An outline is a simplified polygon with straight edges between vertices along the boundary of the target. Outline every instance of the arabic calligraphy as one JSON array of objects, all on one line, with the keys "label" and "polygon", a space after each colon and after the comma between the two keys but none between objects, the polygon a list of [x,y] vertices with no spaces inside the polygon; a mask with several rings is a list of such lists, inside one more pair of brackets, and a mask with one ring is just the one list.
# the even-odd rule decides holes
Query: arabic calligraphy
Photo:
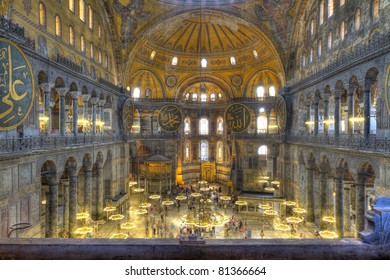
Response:
[{"label": "arabic calligraphy", "polygon": [[284,132],[286,128],[287,118],[287,112],[286,103],[283,97],[279,96],[276,106],[276,118],[278,126],[280,132]]},{"label": "arabic calligraphy", "polygon": [[134,114],[134,104],[130,98],[128,98],[125,102],[123,106],[122,113],[122,117],[123,127],[125,131],[130,132],[133,124]]},{"label": "arabic calligraphy", "polygon": [[158,118],[158,121],[160,126],[164,131],[171,132],[178,130],[181,125],[182,121],[182,115],[180,110],[177,106],[173,105],[165,105],[160,111]]},{"label": "arabic calligraphy", "polygon": [[236,103],[231,105],[226,109],[225,114],[225,121],[227,125],[227,128],[233,132],[240,132],[245,131],[248,127],[250,123],[250,112],[248,108],[242,104]]},{"label": "arabic calligraphy", "polygon": [[13,43],[5,39],[0,39],[0,130],[9,130],[14,128],[21,124],[27,116],[31,108],[33,101],[33,80],[31,68],[26,58],[20,49]]}]

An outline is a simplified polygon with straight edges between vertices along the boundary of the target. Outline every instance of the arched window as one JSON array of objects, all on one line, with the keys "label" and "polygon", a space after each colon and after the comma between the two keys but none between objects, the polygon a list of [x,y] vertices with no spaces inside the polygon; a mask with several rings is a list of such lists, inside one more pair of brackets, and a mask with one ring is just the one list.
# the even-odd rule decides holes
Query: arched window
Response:
[{"label": "arched window", "polygon": [[257,60],[259,58],[258,55],[257,51],[256,50],[252,50],[254,51],[252,52],[255,59]]},{"label": "arched window", "polygon": [[273,97],[276,96],[275,86],[274,88],[274,86],[270,86],[269,89],[269,96]]},{"label": "arched window", "polygon": [[91,30],[93,30],[94,24],[94,15],[92,7],[89,4],[88,6],[88,25]]},{"label": "arched window", "polygon": [[210,94],[210,101],[214,102],[215,100],[216,102],[216,97],[214,93]]},{"label": "arched window", "polygon": [[201,61],[201,66],[202,68],[206,68],[207,66],[207,59],[203,58]]},{"label": "arched window", "polygon": [[98,53],[98,58],[99,64],[102,64],[102,52],[99,48]]},{"label": "arched window", "polygon": [[264,97],[264,93],[265,91],[263,86],[258,86],[256,91],[256,95],[258,98],[263,97]]},{"label": "arched window", "polygon": [[218,143],[217,141],[217,147],[216,156],[217,162],[223,162],[223,144],[220,140]]},{"label": "arched window", "polygon": [[80,48],[81,52],[82,52],[84,53],[86,49],[85,46],[85,39],[84,35],[81,35],[80,38]]},{"label": "arched window", "polygon": [[197,94],[195,93],[193,93],[192,96],[192,101],[196,102],[198,98]]},{"label": "arched window", "polygon": [[310,35],[313,35],[314,33],[314,26],[315,22],[314,24],[314,19],[311,20],[310,29]]},{"label": "arched window", "polygon": [[209,123],[208,119],[204,118],[201,118],[199,122],[199,131],[200,135],[208,135],[209,133]]},{"label": "arched window", "polygon": [[152,51],[150,55],[150,60],[154,60],[156,53],[155,51]]},{"label": "arched window", "polygon": [[220,93],[218,93],[218,100],[222,100],[222,94]]},{"label": "arched window", "polygon": [[207,100],[207,95],[204,93],[202,93],[200,97],[200,101],[202,102],[206,102]]},{"label": "arched window", "polygon": [[91,59],[94,59],[94,47],[93,43],[91,43],[90,48],[90,55]]},{"label": "arched window", "polygon": [[190,93],[186,93],[185,96],[185,101],[189,101],[190,97]]},{"label": "arched window", "polygon": [[206,141],[201,141],[200,144],[200,160],[203,161],[207,161],[208,159],[208,142]]},{"label": "arched window", "polygon": [[377,20],[379,17],[379,0],[374,0],[372,4],[372,14],[373,20]]},{"label": "arched window", "polygon": [[231,65],[236,65],[236,60],[234,56],[232,56],[231,58],[230,56],[230,61]]},{"label": "arched window", "polygon": [[345,23],[346,22],[342,21],[340,27],[340,40],[343,41],[344,41],[345,35]]},{"label": "arched window", "polygon": [[302,67],[303,69],[306,65],[306,56],[305,51],[302,56]]},{"label": "arched window", "polygon": [[321,57],[322,51],[322,42],[320,39],[318,42],[318,57]]},{"label": "arched window", "polygon": [[61,37],[62,33],[62,29],[61,18],[57,15],[56,14],[55,21],[55,32],[56,36]]},{"label": "arched window", "polygon": [[73,0],[69,0],[69,10],[74,13],[75,11],[75,1]]},{"label": "arched window", "polygon": [[331,50],[332,48],[333,41],[332,36],[332,32],[329,32],[328,37],[328,50]]},{"label": "arched window", "polygon": [[259,134],[263,134],[267,132],[267,120],[266,116],[262,115],[263,116],[258,116],[257,121],[257,133]]},{"label": "arched window", "polygon": [[85,12],[86,12],[85,9],[85,0],[79,0],[79,15],[80,21],[81,19],[84,23],[86,19]]},{"label": "arched window", "polygon": [[136,87],[133,92],[133,98],[140,98],[140,88],[138,87]]},{"label": "arched window", "polygon": [[191,123],[189,118],[186,118],[184,122],[184,133],[187,135],[191,133]]},{"label": "arched window", "polygon": [[190,162],[191,148],[191,144],[188,140],[185,145],[185,162]]},{"label": "arched window", "polygon": [[221,117],[220,116],[217,120],[217,134],[223,134],[223,118]]},{"label": "arched window", "polygon": [[333,0],[328,0],[328,18],[332,16],[334,12],[334,5]]},{"label": "arched window", "polygon": [[266,145],[263,145],[259,147],[258,152],[259,157],[264,160],[267,160],[267,151],[268,153],[267,149],[268,150]]},{"label": "arched window", "polygon": [[319,23],[320,25],[323,24],[324,20],[324,1],[321,1],[320,5],[319,14]]},{"label": "arched window", "polygon": [[101,39],[102,37],[102,28],[100,23],[98,26],[98,38]]},{"label": "arched window", "polygon": [[39,3],[39,24],[42,26],[46,27],[46,9],[44,4],[43,3]]},{"label": "arched window", "polygon": [[69,44],[72,46],[74,46],[75,42],[75,38],[74,29],[71,25],[69,28]]},{"label": "arched window", "polygon": [[178,59],[176,56],[172,58],[172,63],[170,63],[174,66],[176,66],[178,63]]},{"label": "arched window", "polygon": [[105,64],[107,70],[109,67],[109,59],[107,54],[106,53],[105,60]]},{"label": "arched window", "polygon": [[359,7],[356,11],[355,16],[355,30],[358,31],[360,30],[361,22],[361,13]]},{"label": "arched window", "polygon": [[309,62],[312,63],[313,59],[313,47],[312,49],[311,47],[310,52]]}]

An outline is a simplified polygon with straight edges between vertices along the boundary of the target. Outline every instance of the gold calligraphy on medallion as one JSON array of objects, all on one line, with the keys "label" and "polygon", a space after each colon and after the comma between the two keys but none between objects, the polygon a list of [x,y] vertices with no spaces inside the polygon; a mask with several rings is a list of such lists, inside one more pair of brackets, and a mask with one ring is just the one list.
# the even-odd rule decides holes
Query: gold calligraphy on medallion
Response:
[{"label": "gold calligraphy on medallion", "polygon": [[125,131],[130,132],[133,124],[134,114],[134,104],[131,99],[132,98],[128,98],[125,102],[123,106],[122,113],[122,117],[123,127]]},{"label": "gold calligraphy on medallion", "polygon": [[180,110],[177,106],[170,104],[171,105],[166,105],[162,107],[158,116],[158,122],[160,126],[164,131],[171,132],[177,131],[180,127],[182,122],[182,114]]},{"label": "gold calligraphy on medallion", "polygon": [[251,117],[250,116],[250,112],[248,108],[244,105],[239,103],[235,103],[233,104],[232,104],[226,109],[225,114],[225,121],[228,129],[233,132],[241,132],[245,131],[248,127],[249,126]]},{"label": "gold calligraphy on medallion", "polygon": [[34,84],[31,67],[27,59],[19,47],[10,41],[0,38],[0,130],[10,130],[20,125],[28,115],[32,106],[34,97]]}]

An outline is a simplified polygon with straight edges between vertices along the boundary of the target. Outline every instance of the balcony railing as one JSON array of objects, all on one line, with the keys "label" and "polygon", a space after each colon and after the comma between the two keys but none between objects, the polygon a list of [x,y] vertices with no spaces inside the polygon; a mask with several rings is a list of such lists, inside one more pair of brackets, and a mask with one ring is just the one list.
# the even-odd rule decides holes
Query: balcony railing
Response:
[{"label": "balcony railing", "polygon": [[56,149],[66,147],[71,147],[92,145],[108,143],[122,141],[122,138],[119,136],[103,135],[80,135],[78,136],[39,136],[35,137],[15,138],[0,139],[0,154],[26,151],[49,150]]}]

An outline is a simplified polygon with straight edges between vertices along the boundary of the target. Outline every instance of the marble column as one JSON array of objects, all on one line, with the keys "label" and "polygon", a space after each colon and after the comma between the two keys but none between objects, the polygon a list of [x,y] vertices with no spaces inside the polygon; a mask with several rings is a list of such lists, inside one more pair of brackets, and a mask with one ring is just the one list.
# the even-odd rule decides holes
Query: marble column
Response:
[{"label": "marble column", "polygon": [[44,83],[40,85],[43,91],[44,99],[44,116],[48,118],[48,119],[46,122],[45,128],[45,133],[49,133],[51,130],[51,90],[54,86],[54,84],[50,83]]},{"label": "marble column", "polygon": [[336,92],[335,95],[335,99],[334,97],[335,103],[335,109],[334,122],[335,120],[334,127],[334,131],[335,137],[338,137],[340,133],[340,94],[341,94],[340,92]]},{"label": "marble column", "polygon": [[96,113],[96,107],[99,100],[100,99],[96,97],[92,97],[91,99],[92,109],[92,131],[93,135],[96,135],[97,130],[96,127],[96,120],[97,122]]},{"label": "marble column", "polygon": [[64,216],[63,225],[64,229],[67,234],[68,238],[69,236],[70,231],[69,226],[69,180],[64,180],[62,181],[63,191],[64,207],[63,218]]},{"label": "marble column", "polygon": [[336,224],[336,232],[338,236],[338,237],[343,238],[344,236],[344,168],[336,168],[335,184],[336,198],[335,212]]},{"label": "marble column", "polygon": [[[150,132],[152,136],[154,134],[153,129],[153,125],[154,127],[153,123],[153,119],[154,119],[152,114],[150,117],[150,129],[151,131]],[[153,114],[153,112],[151,113]]]},{"label": "marble column", "polygon": [[356,86],[350,86],[348,90],[348,123],[347,125],[348,129],[348,135],[351,136],[352,136],[353,132],[353,128],[354,124],[352,121],[349,121],[354,115],[354,104],[353,106],[354,100],[354,93],[356,90]]},{"label": "marble column", "polygon": [[[104,122],[104,106],[106,102],[107,101],[103,99],[99,99],[98,104],[100,117],[100,121],[103,122]],[[105,131],[102,129],[104,129],[104,125],[103,125],[100,130],[101,132]]]},{"label": "marble column", "polygon": [[370,132],[370,123],[371,103],[371,80],[366,80],[366,82],[364,92],[364,138],[368,143]]},{"label": "marble column", "polygon": [[91,97],[91,94],[81,94],[81,95],[83,102],[83,121],[84,119],[83,128],[83,133],[87,133],[88,131],[88,102]]},{"label": "marble column", "polygon": [[350,185],[344,184],[344,229],[346,232],[350,232],[351,230],[351,218],[350,220],[351,214],[351,206],[350,208],[351,202],[351,189]]},{"label": "marble column", "polygon": [[326,216],[329,214],[327,194],[328,176],[328,171],[326,170],[320,170],[320,214],[321,212],[320,219],[320,229],[322,230],[326,229],[327,223],[322,220],[324,216]]},{"label": "marble column", "polygon": [[73,132],[74,136],[77,136],[78,134],[78,97],[80,96],[81,92],[75,91],[70,92],[70,93],[72,97],[73,109]]},{"label": "marble column", "polygon": [[96,164],[97,172],[97,180],[96,178],[97,186],[97,203],[96,216],[97,220],[100,220],[104,218],[103,212],[104,206],[104,194],[103,175],[103,159],[98,160]]},{"label": "marble column", "polygon": [[307,170],[306,193],[307,197],[306,202],[307,200],[307,221],[310,222],[315,222],[314,202],[314,167],[308,167]]},{"label": "marble column", "polygon": [[318,135],[319,127],[319,104],[317,99],[314,104],[314,135],[316,136]]},{"label": "marble column", "polygon": [[363,231],[365,227],[365,216],[364,218],[365,212],[365,192],[367,180],[367,176],[360,174],[358,174],[358,182],[354,185],[356,185],[356,229],[357,233]]},{"label": "marble column", "polygon": [[59,105],[60,109],[60,122],[59,120],[60,126],[60,132],[61,136],[64,136],[65,134],[66,123],[65,104],[65,98],[67,90],[66,88],[56,88],[56,91],[59,93],[60,99]]},{"label": "marble column", "polygon": [[84,165],[85,175],[84,182],[84,200],[85,212],[89,214],[91,217],[92,211],[92,163],[90,162],[85,162]]},{"label": "marble column", "polygon": [[54,173],[47,174],[46,176],[48,183],[49,189],[47,202],[48,204],[48,237],[51,238],[57,238],[58,236],[58,181],[56,173],[52,172]]},{"label": "marble column", "polygon": [[268,112],[266,116],[267,120],[266,134],[269,134],[269,130],[270,120],[270,115]]},{"label": "marble column", "polygon": [[328,135],[329,129],[330,120],[329,119],[329,100],[327,96],[324,99],[324,134],[327,135]]},{"label": "marble column", "polygon": [[[311,121],[311,115],[310,104],[311,103],[307,104],[307,114],[306,121],[309,122]],[[307,124],[307,130],[310,135],[311,132],[311,125],[309,124]]]},{"label": "marble column", "polygon": [[76,220],[77,210],[77,170],[75,166],[72,166],[68,168],[69,178],[69,225],[70,237],[72,238],[76,237],[75,232],[77,228],[77,218]]}]

